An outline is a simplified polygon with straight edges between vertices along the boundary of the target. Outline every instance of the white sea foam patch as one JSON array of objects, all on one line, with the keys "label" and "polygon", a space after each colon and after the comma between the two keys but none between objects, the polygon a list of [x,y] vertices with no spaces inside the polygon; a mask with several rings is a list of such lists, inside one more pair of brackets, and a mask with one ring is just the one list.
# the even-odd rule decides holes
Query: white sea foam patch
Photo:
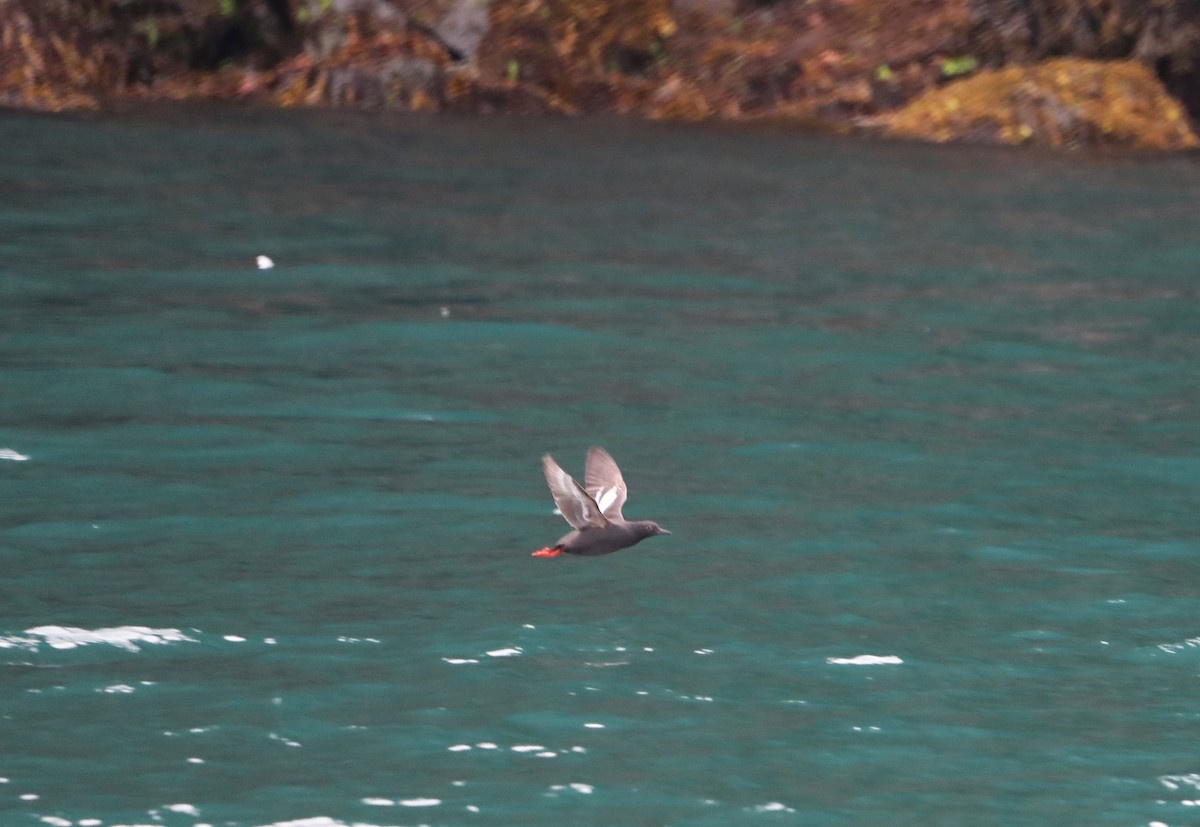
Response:
[{"label": "white sea foam patch", "polygon": [[125,626],[90,630],[76,627],[66,627],[50,625],[32,628],[25,631],[24,635],[0,636],[0,648],[19,648],[36,652],[44,646],[59,650],[67,650],[95,644],[105,644],[133,652],[140,651],[142,645],[158,645],[196,641],[178,629],[157,629],[141,626]]},{"label": "white sea foam patch", "polygon": [[866,665],[870,666],[879,665],[895,665],[902,664],[903,660],[899,657],[894,655],[881,656],[864,654],[849,658],[836,658],[832,657],[828,658],[826,662],[833,665]]},{"label": "white sea foam patch", "polygon": [[24,455],[12,449],[6,448],[2,448],[0,451],[0,460],[19,461],[26,461],[30,459],[29,455]]},{"label": "white sea foam patch", "polygon": [[[346,822],[326,816],[318,816],[258,825],[256,827],[391,827],[388,825],[383,825],[372,822]],[[146,827],[155,827],[153,824]]]},{"label": "white sea foam patch", "polygon": [[354,822],[350,823],[324,816],[319,816],[259,825],[257,827],[386,827],[388,826],[364,822]]},{"label": "white sea foam patch", "polygon": [[1200,637],[1193,637],[1180,642],[1158,644],[1157,648],[1167,654],[1175,654],[1200,647]]},{"label": "white sea foam patch", "polygon": [[1179,775],[1167,775],[1159,776],[1159,782],[1168,789],[1174,791],[1178,790],[1182,787],[1189,787],[1195,790],[1200,790],[1200,773],[1191,773]]},{"label": "white sea foam patch", "polygon": [[164,809],[173,812],[198,817],[199,813],[198,808],[191,804],[185,803],[164,805]]},{"label": "white sea foam patch", "polygon": [[521,655],[525,652],[521,647],[517,646],[505,647],[486,651],[483,655],[472,657],[458,656],[460,657],[442,656],[441,660],[446,663],[452,665],[460,665],[479,664],[481,657],[501,658],[516,657]]}]

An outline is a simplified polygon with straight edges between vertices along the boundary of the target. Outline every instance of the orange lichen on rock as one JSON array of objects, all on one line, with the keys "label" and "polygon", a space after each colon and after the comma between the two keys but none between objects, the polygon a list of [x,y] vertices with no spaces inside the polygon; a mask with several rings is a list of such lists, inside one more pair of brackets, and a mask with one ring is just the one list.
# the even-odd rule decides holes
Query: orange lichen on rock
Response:
[{"label": "orange lichen on rock", "polygon": [[888,134],[937,141],[969,141],[1016,144],[1028,143],[1057,147],[1114,145],[1134,148],[1177,149],[1199,145],[1182,108],[1147,67],[1135,61],[1106,62],[1061,58],[1034,65],[990,70],[925,93],[900,110],[877,119]]},{"label": "orange lichen on rock", "polygon": [[941,74],[940,61],[946,56],[966,53],[970,21],[965,0],[778,0],[770,3],[730,2],[722,6],[720,0],[674,0],[672,7],[705,8],[732,14],[732,18],[712,13],[707,25],[696,24],[696,12],[682,18],[684,24],[669,44],[668,75],[682,75],[700,90],[716,115],[730,119],[775,119],[801,122],[808,128],[847,128],[856,120],[896,107],[936,83]]},{"label": "orange lichen on rock", "polygon": [[113,54],[107,53],[98,45],[86,45],[74,38],[64,38],[56,32],[45,30],[26,14],[16,10],[0,18],[0,105],[52,111],[82,108],[95,108],[99,105],[95,92],[118,84],[120,61]]},{"label": "orange lichen on rock", "polygon": [[478,51],[479,83],[492,87],[520,87],[544,98],[551,111],[634,111],[641,107],[651,92],[648,81],[666,55],[665,44],[678,30],[667,0],[519,0],[492,3],[489,29]]}]

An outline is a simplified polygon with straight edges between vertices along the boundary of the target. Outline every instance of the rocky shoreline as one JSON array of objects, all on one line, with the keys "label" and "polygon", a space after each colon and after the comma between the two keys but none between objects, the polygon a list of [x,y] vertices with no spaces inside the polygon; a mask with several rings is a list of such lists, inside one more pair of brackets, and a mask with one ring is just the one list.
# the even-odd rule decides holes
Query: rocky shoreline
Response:
[{"label": "rocky shoreline", "polygon": [[344,107],[429,112],[584,114],[611,113],[654,119],[776,120],[809,129],[880,134],[925,140],[1074,147],[1111,146],[1169,150],[1196,147],[1193,125],[1200,114],[1200,43],[1200,8],[1182,0],[906,0],[107,0],[0,0],[0,106],[53,111],[102,107],[118,101],[220,99],[287,107]]}]

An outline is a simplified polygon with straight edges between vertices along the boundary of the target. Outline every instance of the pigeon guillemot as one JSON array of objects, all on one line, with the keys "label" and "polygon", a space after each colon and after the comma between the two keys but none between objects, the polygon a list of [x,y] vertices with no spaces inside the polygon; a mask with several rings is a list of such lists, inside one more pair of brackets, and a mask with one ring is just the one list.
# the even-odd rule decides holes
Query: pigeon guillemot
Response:
[{"label": "pigeon guillemot", "polygon": [[555,502],[563,517],[575,530],[559,539],[555,545],[533,552],[534,557],[554,557],[562,553],[590,556],[609,554],[634,545],[647,537],[671,534],[653,521],[627,521],[622,517],[621,510],[627,496],[626,486],[617,464],[603,448],[593,447],[588,452],[585,470],[586,489],[562,469],[548,453],[543,458],[544,473]]}]

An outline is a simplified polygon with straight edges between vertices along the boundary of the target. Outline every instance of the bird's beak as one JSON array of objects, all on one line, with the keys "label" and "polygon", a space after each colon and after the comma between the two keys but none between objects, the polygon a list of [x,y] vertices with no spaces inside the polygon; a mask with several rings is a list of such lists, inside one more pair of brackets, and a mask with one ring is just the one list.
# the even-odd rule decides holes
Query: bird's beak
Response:
[{"label": "bird's beak", "polygon": [[672,532],[669,531],[660,527],[658,531],[659,535],[670,535]]}]

